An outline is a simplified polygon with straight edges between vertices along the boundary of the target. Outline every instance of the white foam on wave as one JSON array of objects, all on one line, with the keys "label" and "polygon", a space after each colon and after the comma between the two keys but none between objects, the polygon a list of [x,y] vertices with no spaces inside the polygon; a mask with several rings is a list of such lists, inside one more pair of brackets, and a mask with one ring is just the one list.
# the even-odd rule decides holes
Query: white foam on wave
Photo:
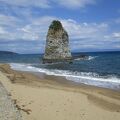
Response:
[{"label": "white foam on wave", "polygon": [[92,60],[96,58],[98,56],[90,56],[89,55],[88,60]]},{"label": "white foam on wave", "polygon": [[68,70],[63,70],[51,69],[47,69],[34,67],[29,64],[25,64],[11,63],[10,65],[12,69],[17,70],[23,71],[38,72],[44,73],[48,75],[61,76],[65,77],[67,80],[71,80],[72,81],[86,84],[90,84],[92,85],[94,81],[94,85],[99,83],[101,82],[102,83],[109,83],[116,84],[120,84],[120,79],[115,76],[109,76],[106,78],[104,78],[95,73],[89,72],[72,72]]},{"label": "white foam on wave", "polygon": [[89,56],[86,58],[76,58],[75,60],[79,61],[80,60],[92,60],[96,58],[98,56]]}]

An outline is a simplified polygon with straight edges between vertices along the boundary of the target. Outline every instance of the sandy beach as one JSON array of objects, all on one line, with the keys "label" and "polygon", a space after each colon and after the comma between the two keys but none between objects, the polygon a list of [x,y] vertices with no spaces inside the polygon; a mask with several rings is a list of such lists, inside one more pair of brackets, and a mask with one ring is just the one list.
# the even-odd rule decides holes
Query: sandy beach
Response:
[{"label": "sandy beach", "polygon": [[58,79],[52,76],[47,76],[43,74],[41,74],[38,76],[31,73],[15,71],[11,69],[9,65],[5,64],[1,64],[0,67],[0,81],[4,86],[10,94],[10,95],[16,106],[20,111],[24,120],[119,120],[120,118],[120,91],[116,91],[107,89],[84,85],[80,85],[69,83],[71,82],[67,82],[62,78],[58,78]]}]

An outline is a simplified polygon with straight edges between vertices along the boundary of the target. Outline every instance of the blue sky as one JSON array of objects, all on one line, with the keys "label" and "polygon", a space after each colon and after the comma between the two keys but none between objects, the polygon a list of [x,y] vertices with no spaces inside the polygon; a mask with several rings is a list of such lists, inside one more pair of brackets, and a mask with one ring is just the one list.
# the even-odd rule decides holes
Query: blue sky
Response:
[{"label": "blue sky", "polygon": [[0,0],[0,50],[17,52],[20,53],[43,53],[44,51],[45,44],[47,31],[50,24],[52,20],[56,19],[61,21],[69,36],[71,51],[73,52],[78,51],[76,52],[85,51],[99,51],[120,50],[120,0]]}]

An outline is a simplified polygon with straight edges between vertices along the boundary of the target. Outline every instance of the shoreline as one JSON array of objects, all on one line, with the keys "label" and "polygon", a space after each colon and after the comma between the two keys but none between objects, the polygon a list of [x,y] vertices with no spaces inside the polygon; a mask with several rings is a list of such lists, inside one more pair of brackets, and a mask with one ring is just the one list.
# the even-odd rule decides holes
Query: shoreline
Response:
[{"label": "shoreline", "polygon": [[[75,119],[75,120],[84,119],[90,120],[94,119],[101,120],[101,119],[106,120],[111,120],[116,119],[114,120],[119,120],[120,116],[120,91],[111,90],[109,89],[91,86],[85,85],[78,85],[74,84],[69,81],[65,82],[64,78],[60,77],[49,76],[42,74],[38,76],[28,72],[24,72],[12,70],[9,65],[5,64],[0,64],[0,71],[3,73],[0,73],[0,80],[7,90],[7,91],[11,93],[12,97],[12,99],[16,99],[18,105],[20,106],[22,115],[25,120],[37,120],[42,119],[46,120],[50,119],[61,120],[67,119],[65,120],[71,120]],[[30,112],[29,116],[25,111],[22,110],[26,109],[31,111]],[[48,116],[45,115],[48,114]],[[76,115],[76,119],[75,118]]]},{"label": "shoreline", "polygon": [[[58,79],[60,78],[64,78],[60,81],[63,81],[63,79],[64,79],[64,83],[65,82],[68,81],[72,83],[73,84],[82,84],[90,86],[94,86],[104,88],[120,91],[120,80],[117,76],[115,77],[116,76],[111,77],[106,76],[105,78],[101,76],[99,76],[99,74],[91,73],[93,72],[88,73],[80,72],[77,76],[76,72],[75,75],[73,71],[73,73],[69,71],[65,70],[66,71],[62,70],[57,70],[49,69],[51,70],[44,68],[39,68],[32,66],[13,63],[9,65],[11,66],[10,67],[14,70],[26,72],[38,75],[41,79],[41,76],[50,76],[48,77],[44,77],[47,78],[47,79],[52,76],[52,79],[57,80],[59,83]],[[98,75],[97,77],[94,76]]]},{"label": "shoreline", "polygon": [[[3,66],[3,72],[5,72],[6,73],[7,71],[7,76],[11,81],[12,82],[17,84],[21,84],[31,86],[31,84],[28,84],[33,81],[29,80],[31,81],[26,81],[24,84],[23,80],[20,79],[21,78],[23,79],[24,77],[24,76],[28,78],[34,79],[34,82],[42,83],[48,85],[48,86],[51,85],[51,89],[52,87],[57,89],[58,86],[59,88],[59,86],[68,88],[68,87],[72,88],[76,87],[74,88],[90,89],[97,89],[101,90],[100,89],[108,91],[118,92],[119,94],[120,90],[118,89],[114,89],[108,88],[92,85],[88,85],[83,83],[79,83],[74,81],[67,80],[64,76],[60,76],[48,75],[44,73],[38,72],[37,72],[21,71],[12,69],[9,64],[4,64],[0,64],[0,68],[1,70],[1,65]],[[35,87],[39,87],[40,86],[35,84],[35,86],[34,86],[33,82],[32,84],[32,88],[33,86]],[[8,74],[13,74],[11,73],[16,74],[16,78],[14,74],[14,76]],[[57,85],[57,87],[54,86]],[[25,83],[28,82],[27,84]],[[28,77],[29,76],[31,77]]]}]

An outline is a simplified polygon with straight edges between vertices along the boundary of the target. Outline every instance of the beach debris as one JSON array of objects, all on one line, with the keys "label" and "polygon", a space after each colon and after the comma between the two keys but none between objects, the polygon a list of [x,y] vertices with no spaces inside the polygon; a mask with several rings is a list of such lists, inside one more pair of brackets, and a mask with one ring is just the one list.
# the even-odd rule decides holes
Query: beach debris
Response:
[{"label": "beach debris", "polygon": [[33,111],[31,109],[27,109],[23,108],[21,108],[26,106],[24,105],[23,104],[22,107],[19,105],[17,103],[17,99],[13,99],[13,101],[17,109],[27,113],[28,115]]},{"label": "beach debris", "polygon": [[49,27],[48,34],[47,32],[46,42],[45,53],[43,59],[43,63],[47,63],[60,62],[72,62],[72,56],[70,51],[69,42],[69,38],[68,34],[64,28],[63,27],[60,21],[56,20],[54,20]]}]

